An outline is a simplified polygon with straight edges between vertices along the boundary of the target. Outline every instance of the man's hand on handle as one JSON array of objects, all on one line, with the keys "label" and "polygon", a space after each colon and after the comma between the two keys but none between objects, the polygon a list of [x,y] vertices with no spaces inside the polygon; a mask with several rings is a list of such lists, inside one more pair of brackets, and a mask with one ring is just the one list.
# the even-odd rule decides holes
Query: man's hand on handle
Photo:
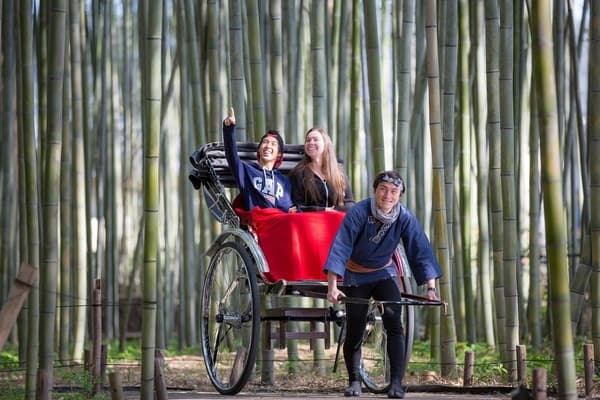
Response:
[{"label": "man's hand on handle", "polygon": [[437,289],[435,285],[435,281],[436,280],[432,279],[428,281],[427,282],[427,288],[426,295],[429,300],[440,300],[439,295]]},{"label": "man's hand on handle", "polygon": [[344,293],[337,288],[337,275],[329,270],[328,275],[328,287],[327,298],[331,303],[335,304],[339,304],[342,298],[347,297]]}]

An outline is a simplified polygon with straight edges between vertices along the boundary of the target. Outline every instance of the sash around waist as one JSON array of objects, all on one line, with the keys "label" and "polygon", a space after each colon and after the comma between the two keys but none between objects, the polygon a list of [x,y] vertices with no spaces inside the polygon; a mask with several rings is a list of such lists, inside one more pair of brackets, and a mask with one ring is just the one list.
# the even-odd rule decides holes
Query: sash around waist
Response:
[{"label": "sash around waist", "polygon": [[390,259],[384,266],[376,267],[367,267],[354,262],[355,261],[349,260],[347,261],[346,268],[352,272],[359,273],[369,273],[381,270],[386,268],[392,265],[392,260],[390,257]]}]

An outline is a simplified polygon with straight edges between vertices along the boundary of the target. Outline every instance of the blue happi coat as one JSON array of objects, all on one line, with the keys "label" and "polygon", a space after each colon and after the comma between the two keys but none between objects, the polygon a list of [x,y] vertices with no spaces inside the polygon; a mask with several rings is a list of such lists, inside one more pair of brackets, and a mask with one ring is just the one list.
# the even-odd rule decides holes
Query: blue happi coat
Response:
[{"label": "blue happi coat", "polygon": [[[373,282],[397,275],[395,267],[391,264],[388,268],[377,269],[389,263],[395,249],[402,242],[405,250],[409,265],[416,281],[419,285],[423,284],[428,280],[440,277],[442,273],[429,241],[416,217],[407,208],[402,205],[398,218],[391,224],[387,230],[381,228],[383,224],[373,217],[371,211],[371,202],[375,199],[369,198],[356,203],[347,213],[337,232],[336,236],[331,246],[324,270],[326,272],[331,271],[344,278],[344,285],[354,286]],[[350,271],[345,267],[348,260],[365,267],[374,268],[373,272],[363,273]]]}]

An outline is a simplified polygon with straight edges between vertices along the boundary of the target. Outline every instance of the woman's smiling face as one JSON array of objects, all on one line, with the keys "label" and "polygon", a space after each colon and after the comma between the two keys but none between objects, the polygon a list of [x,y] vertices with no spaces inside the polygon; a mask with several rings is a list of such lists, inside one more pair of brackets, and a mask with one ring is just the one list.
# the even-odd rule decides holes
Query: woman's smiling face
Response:
[{"label": "woman's smiling face", "polygon": [[306,155],[312,159],[319,158],[323,155],[325,145],[322,134],[316,130],[312,130],[306,135],[305,140],[304,150]]}]

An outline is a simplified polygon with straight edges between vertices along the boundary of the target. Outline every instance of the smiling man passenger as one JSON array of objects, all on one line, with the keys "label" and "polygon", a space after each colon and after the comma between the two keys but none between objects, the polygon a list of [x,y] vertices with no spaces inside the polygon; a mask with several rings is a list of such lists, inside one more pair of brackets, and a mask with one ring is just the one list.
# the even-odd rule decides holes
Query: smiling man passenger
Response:
[{"label": "smiling man passenger", "polygon": [[223,136],[226,159],[232,174],[239,188],[245,211],[251,211],[254,207],[265,208],[277,208],[285,212],[294,211],[291,195],[291,186],[289,178],[276,169],[281,165],[283,158],[284,141],[278,131],[269,131],[263,135],[259,143],[257,153],[257,163],[241,161],[238,152],[235,133],[236,121],[232,107],[223,122]]}]

